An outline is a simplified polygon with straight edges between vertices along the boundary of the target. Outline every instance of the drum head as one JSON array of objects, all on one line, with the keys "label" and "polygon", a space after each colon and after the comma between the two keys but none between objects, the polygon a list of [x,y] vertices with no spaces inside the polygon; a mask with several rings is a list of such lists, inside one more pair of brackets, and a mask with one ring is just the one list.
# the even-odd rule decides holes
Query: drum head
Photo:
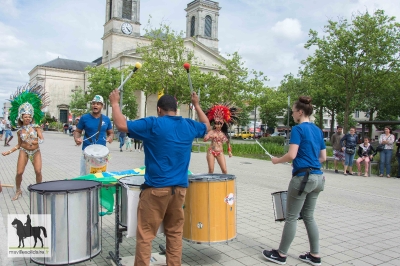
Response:
[{"label": "drum head", "polygon": [[86,190],[100,186],[101,186],[101,183],[96,181],[80,180],[60,180],[56,181],[52,181],[31,185],[28,188],[29,191],[34,191],[43,193],[46,192],[60,192],[77,191]]},{"label": "drum head", "polygon": [[237,178],[233,175],[227,174],[195,174],[193,175],[189,175],[189,177],[188,177],[190,182],[195,182],[197,181],[202,182],[202,181],[206,182],[210,182],[217,181],[215,182],[226,180],[230,180],[235,179]]},{"label": "drum head", "polygon": [[98,157],[102,158],[107,156],[109,154],[109,150],[106,146],[95,144],[94,145],[90,145],[86,147],[84,151],[85,155],[87,155],[93,157]]},{"label": "drum head", "polygon": [[129,186],[139,186],[144,183],[145,179],[144,176],[129,176],[119,179],[119,183],[123,183]]}]

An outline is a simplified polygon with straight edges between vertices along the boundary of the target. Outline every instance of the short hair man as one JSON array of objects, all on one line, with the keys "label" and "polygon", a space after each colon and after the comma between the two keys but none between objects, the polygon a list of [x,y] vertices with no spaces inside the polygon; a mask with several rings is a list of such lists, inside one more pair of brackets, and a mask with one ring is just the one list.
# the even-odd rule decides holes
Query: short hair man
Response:
[{"label": "short hair man", "polygon": [[166,240],[166,253],[167,265],[172,266],[181,265],[182,251],[182,241],[184,218],[183,206],[188,185],[188,178],[187,174],[190,160],[192,143],[194,138],[203,137],[210,129],[210,122],[200,107],[198,95],[194,91],[191,97],[192,103],[198,115],[200,122],[178,116],[176,99],[169,95],[164,95],[157,101],[157,111],[158,117],[148,117],[132,121],[126,121],[119,108],[119,90],[114,90],[109,97],[112,108],[112,116],[115,124],[119,131],[128,133],[129,137],[142,140],[144,144],[145,162],[146,169],[145,174],[145,182],[142,186],[141,194],[138,205],[137,218],[138,222],[136,238],[135,266],[149,265],[153,240],[162,221],[164,225]]},{"label": "short hair man", "polygon": [[[74,138],[76,145],[80,146],[83,142],[82,151],[84,151],[86,147],[93,144],[97,144],[106,146],[106,142],[112,143],[114,135],[111,122],[109,118],[101,113],[104,103],[103,97],[99,95],[95,95],[91,103],[91,113],[83,115],[79,121],[74,132]],[[80,175],[82,176],[90,173],[86,173],[86,164],[83,153],[82,153],[80,165]],[[81,138],[83,130],[85,130],[84,140]]]},{"label": "short hair man", "polygon": [[344,168],[345,155],[341,145],[340,140],[344,137],[343,128],[343,127],[339,125],[338,124],[336,133],[334,133],[331,137],[331,144],[333,148],[334,164],[335,169],[335,173],[339,173],[337,165],[339,160],[340,161],[341,161]]},{"label": "short hair man", "polygon": [[4,123],[5,125],[4,133],[5,135],[4,146],[10,146],[10,142],[13,138],[12,129],[10,121],[10,116],[8,116],[8,120],[7,118]]}]

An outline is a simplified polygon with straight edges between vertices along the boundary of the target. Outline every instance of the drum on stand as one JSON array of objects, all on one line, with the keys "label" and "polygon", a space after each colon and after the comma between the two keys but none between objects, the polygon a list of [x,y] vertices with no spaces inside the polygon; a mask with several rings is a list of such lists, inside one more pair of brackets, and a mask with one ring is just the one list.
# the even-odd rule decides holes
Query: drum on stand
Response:
[{"label": "drum on stand", "polygon": [[[141,191],[139,186],[145,182],[144,176],[130,176],[119,179],[119,183],[122,189],[121,195],[120,214],[120,225],[127,227],[127,237],[136,237],[137,221],[137,211],[139,200],[140,193]],[[162,223],[158,230],[157,234],[164,233],[164,228]]]},{"label": "drum on stand", "polygon": [[86,173],[89,174],[104,172],[107,170],[107,166],[108,160],[109,150],[106,146],[95,144],[87,146],[84,150],[84,155],[86,167]]},{"label": "drum on stand", "polygon": [[[274,212],[275,217],[275,221],[285,221],[286,217],[287,196],[288,191],[278,191],[280,192],[271,193],[272,197]],[[300,212],[299,215],[298,219],[302,219],[301,214]]]},{"label": "drum on stand", "polygon": [[237,234],[236,211],[236,189],[235,176],[227,174],[202,174],[198,175],[189,175],[189,186],[187,190],[184,206],[185,221],[183,231],[183,239],[193,243],[212,243],[227,242],[236,238]]},{"label": "drum on stand", "polygon": [[96,181],[76,180],[62,180],[41,183],[29,186],[30,196],[30,214],[51,214],[51,222],[52,234],[50,235],[52,252],[50,257],[31,257],[32,261],[38,264],[47,265],[67,265],[82,262],[93,258],[101,252],[101,225],[99,215],[99,191],[102,184]]},{"label": "drum on stand", "polygon": [[[129,176],[119,179],[119,183],[121,186],[121,190],[122,190],[121,194],[120,213],[120,224],[125,227],[127,227],[128,207],[128,190],[131,190],[138,194],[139,197],[140,191],[140,185],[144,183],[145,179],[144,180],[144,176]],[[137,206],[135,210],[136,212],[137,208]],[[137,217],[137,214],[134,216]]]}]

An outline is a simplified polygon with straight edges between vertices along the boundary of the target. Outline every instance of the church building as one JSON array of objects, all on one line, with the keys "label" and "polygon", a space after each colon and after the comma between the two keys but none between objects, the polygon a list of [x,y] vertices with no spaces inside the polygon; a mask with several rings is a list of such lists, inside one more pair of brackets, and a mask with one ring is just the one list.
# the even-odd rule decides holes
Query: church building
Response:
[{"label": "church building", "polygon": [[[133,65],[137,62],[144,62],[136,51],[137,47],[151,44],[148,38],[141,35],[140,10],[140,0],[105,0],[105,16],[104,33],[101,39],[103,43],[102,56],[91,62],[58,58],[40,65],[35,66],[29,73],[31,85],[37,83],[45,87],[49,94],[51,101],[50,106],[45,110],[61,122],[70,122],[72,118],[70,114],[69,106],[73,92],[80,88],[85,92],[89,89],[88,75],[85,71],[86,66],[101,66],[120,69]],[[217,67],[224,58],[218,53],[218,22],[220,6],[218,2],[207,0],[195,0],[187,4],[186,10],[186,36],[184,40],[185,47],[193,51],[197,61],[201,63],[200,69],[205,72],[217,72]],[[156,109],[157,95],[151,95],[147,100],[147,105],[145,105],[145,96],[139,87],[135,94],[139,104],[138,117],[151,116],[156,116]],[[188,114],[188,106],[181,106],[180,115]]]}]

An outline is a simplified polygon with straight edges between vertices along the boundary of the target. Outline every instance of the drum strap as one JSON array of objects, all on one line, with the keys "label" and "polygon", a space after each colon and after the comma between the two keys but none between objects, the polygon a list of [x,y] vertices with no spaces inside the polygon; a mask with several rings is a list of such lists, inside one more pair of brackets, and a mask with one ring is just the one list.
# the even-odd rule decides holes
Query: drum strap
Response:
[{"label": "drum strap", "polygon": [[300,173],[305,172],[305,174],[302,181],[299,192],[298,191],[298,196],[300,196],[303,192],[308,181],[309,175],[311,171],[315,170],[319,170],[320,169],[312,168],[303,168],[298,170],[291,176],[293,177],[299,174]]},{"label": "drum strap", "polygon": [[[101,128],[102,122],[102,117],[103,115],[101,114],[99,123],[98,127],[98,131],[96,133],[96,144],[99,138]],[[86,131],[85,130],[85,135],[86,139],[88,139],[91,144],[93,143],[92,138],[90,138],[86,135]]]}]

